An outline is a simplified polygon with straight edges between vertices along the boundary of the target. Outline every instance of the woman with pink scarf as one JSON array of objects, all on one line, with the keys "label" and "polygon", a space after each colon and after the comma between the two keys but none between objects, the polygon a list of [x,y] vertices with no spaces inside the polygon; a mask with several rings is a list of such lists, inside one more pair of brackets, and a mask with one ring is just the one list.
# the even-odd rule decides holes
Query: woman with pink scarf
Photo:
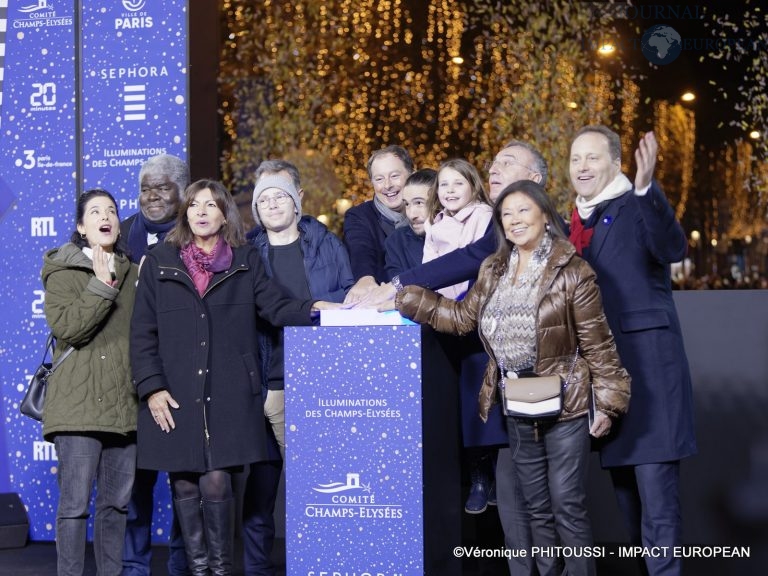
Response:
[{"label": "woman with pink scarf", "polygon": [[259,317],[275,326],[312,324],[311,316],[328,303],[290,299],[267,277],[257,250],[247,244],[238,209],[228,190],[218,181],[200,180],[190,185],[184,193],[175,226],[163,242],[149,250],[142,264],[131,328],[131,368],[139,399],[137,467],[169,472],[175,507],[184,539],[189,566],[193,574],[231,574],[234,514],[231,474],[249,463],[266,459],[267,433],[264,420],[258,344]]}]

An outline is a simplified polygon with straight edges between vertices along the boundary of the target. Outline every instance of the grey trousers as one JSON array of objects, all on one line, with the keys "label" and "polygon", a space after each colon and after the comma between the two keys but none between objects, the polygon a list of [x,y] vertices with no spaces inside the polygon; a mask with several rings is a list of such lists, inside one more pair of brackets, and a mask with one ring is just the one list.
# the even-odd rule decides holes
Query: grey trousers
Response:
[{"label": "grey trousers", "polygon": [[[513,458],[522,495],[530,517],[532,546],[539,548],[534,557],[540,576],[561,575],[563,561],[569,576],[592,576],[596,574],[595,560],[583,550],[594,545],[586,504],[586,487],[590,446],[587,416],[564,422],[538,424],[538,440],[535,436],[534,425],[528,420],[508,418],[508,427]],[[569,553],[557,554],[556,546],[567,548]]]},{"label": "grey trousers", "polygon": [[508,447],[498,450],[496,469],[496,482],[498,514],[503,528],[506,549],[510,551],[508,562],[510,576],[534,576],[534,562],[530,556],[531,540],[530,515],[522,495],[515,465],[512,456],[512,450]]}]

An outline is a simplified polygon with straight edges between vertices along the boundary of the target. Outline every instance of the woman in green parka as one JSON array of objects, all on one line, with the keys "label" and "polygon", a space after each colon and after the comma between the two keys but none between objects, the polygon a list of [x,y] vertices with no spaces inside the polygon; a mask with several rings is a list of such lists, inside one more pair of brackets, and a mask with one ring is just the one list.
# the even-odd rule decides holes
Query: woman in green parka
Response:
[{"label": "woman in green parka", "polygon": [[135,472],[137,403],[135,391],[130,379],[129,331],[138,271],[120,248],[118,210],[114,199],[107,191],[95,189],[82,193],[77,202],[77,228],[68,243],[45,254],[42,278],[45,289],[45,311],[47,321],[57,340],[56,358],[71,345],[74,349],[50,378],[43,418],[43,437],[55,444],[58,460],[59,503],[56,516],[57,576],[83,575],[87,524],[93,481],[97,484],[94,536],[94,551],[98,574],[105,576],[120,575],[122,568],[122,552],[127,511]]}]

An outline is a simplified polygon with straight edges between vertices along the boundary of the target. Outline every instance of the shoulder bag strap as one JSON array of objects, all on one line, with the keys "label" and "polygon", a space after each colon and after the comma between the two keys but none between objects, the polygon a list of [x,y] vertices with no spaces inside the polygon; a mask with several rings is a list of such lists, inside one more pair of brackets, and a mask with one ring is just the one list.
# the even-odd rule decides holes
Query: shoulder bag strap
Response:
[{"label": "shoulder bag strap", "polygon": [[578,357],[579,353],[579,348],[577,345],[573,358],[568,376],[563,385],[563,391],[567,387],[570,382],[574,372]]},{"label": "shoulder bag strap", "polygon": [[48,355],[49,350],[52,358],[54,347],[54,337],[52,332],[50,332],[47,338],[43,353],[43,356],[40,364],[44,364]]},{"label": "shoulder bag strap", "polygon": [[[52,365],[50,369],[51,373],[55,371],[60,364],[73,352],[74,348],[70,345],[62,354]],[[48,337],[46,348],[44,352],[44,360],[47,353],[48,349],[54,350],[55,346],[53,332]]]}]

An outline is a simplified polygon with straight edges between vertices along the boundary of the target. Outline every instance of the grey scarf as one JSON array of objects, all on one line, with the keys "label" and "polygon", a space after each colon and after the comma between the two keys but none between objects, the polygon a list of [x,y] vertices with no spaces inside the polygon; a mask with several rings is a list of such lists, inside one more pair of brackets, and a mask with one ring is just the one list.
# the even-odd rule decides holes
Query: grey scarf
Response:
[{"label": "grey scarf", "polygon": [[384,203],[379,200],[378,196],[374,195],[374,205],[377,211],[389,222],[396,228],[400,228],[408,225],[409,223],[407,218],[403,213],[393,210],[385,205]]}]

